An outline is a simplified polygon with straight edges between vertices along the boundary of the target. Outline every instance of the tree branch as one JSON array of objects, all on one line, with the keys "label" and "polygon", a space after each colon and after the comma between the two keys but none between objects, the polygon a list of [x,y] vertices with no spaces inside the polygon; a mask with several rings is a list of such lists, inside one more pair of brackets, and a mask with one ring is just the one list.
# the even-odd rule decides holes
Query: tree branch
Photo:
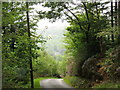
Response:
[{"label": "tree branch", "polygon": [[90,22],[88,13],[87,8],[85,2],[82,2],[84,6],[85,11],[88,22],[88,32],[90,29],[90,25],[89,20]]},{"label": "tree branch", "polygon": [[79,18],[70,10],[64,5],[64,8],[72,14],[76,19],[77,20],[81,30],[84,30],[81,25]]}]

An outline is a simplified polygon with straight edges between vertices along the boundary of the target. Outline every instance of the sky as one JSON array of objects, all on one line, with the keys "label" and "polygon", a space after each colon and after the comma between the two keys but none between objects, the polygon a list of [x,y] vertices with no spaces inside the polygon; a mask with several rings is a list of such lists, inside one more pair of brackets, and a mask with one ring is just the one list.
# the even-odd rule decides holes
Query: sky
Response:
[{"label": "sky", "polygon": [[[52,29],[56,28],[57,29],[61,28],[65,28],[70,25],[65,21],[63,23],[61,20],[57,20],[57,21],[53,23],[49,22],[49,20],[47,19],[42,19],[44,20],[40,20],[37,24],[38,25],[38,29],[37,33],[39,34],[43,33],[43,34],[49,30]],[[46,27],[47,27],[47,28],[46,29]]]}]

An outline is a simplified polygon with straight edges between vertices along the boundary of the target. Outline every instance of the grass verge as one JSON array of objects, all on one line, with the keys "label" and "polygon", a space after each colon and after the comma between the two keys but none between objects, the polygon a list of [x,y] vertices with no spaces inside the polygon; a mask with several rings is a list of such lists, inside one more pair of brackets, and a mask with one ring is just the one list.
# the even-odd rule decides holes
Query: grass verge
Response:
[{"label": "grass verge", "polygon": [[89,86],[92,82],[89,81],[85,79],[80,77],[70,76],[68,78],[68,76],[64,78],[63,77],[64,82],[65,82],[69,85],[75,88],[102,88],[100,89],[104,88],[102,89],[107,88],[116,88],[120,89],[120,82],[118,83],[116,83],[111,81],[107,82],[109,81],[97,84],[93,85],[95,86],[89,87]]},{"label": "grass verge", "polygon": [[80,77],[70,76],[66,76],[68,77],[63,78],[64,82],[71,86],[75,88],[88,88],[89,83],[90,82],[85,79]]},{"label": "grass verge", "polygon": [[104,82],[100,84],[98,84],[92,87],[93,88],[119,88],[120,90],[120,83],[108,82]]}]

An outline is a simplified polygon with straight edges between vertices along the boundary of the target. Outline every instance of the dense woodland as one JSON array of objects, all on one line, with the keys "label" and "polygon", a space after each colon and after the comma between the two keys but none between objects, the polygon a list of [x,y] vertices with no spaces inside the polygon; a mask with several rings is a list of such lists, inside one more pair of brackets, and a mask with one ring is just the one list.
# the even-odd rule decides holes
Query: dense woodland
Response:
[{"label": "dense woodland", "polygon": [[[105,82],[119,83],[120,79],[120,1],[115,0],[114,2],[105,1],[95,2],[82,2],[78,3],[72,2],[41,2],[37,3],[33,2],[3,2],[2,5],[2,50],[2,78],[3,76],[2,84],[3,88],[34,88],[34,79],[41,77],[55,77],[68,79],[72,86],[79,88],[84,88],[93,87],[102,83]],[[59,19],[66,21],[71,25],[66,28],[66,32],[64,34],[64,42],[63,46],[65,47],[65,53],[58,57],[61,60],[55,60],[55,58],[46,51],[45,44],[47,40],[42,34],[38,35],[36,34],[37,26],[38,21],[46,18],[50,20],[50,22],[54,22]],[[38,5],[49,9],[48,11],[36,10],[36,15],[31,14],[34,9],[32,5]],[[120,87],[120,85],[117,86]],[[38,45],[39,42],[39,47]]]}]

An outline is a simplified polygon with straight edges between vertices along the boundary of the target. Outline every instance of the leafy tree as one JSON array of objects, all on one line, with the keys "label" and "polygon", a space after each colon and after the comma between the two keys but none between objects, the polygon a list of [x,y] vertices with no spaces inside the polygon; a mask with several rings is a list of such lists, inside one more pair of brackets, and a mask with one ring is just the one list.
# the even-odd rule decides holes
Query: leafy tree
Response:
[{"label": "leafy tree", "polygon": [[35,78],[40,77],[46,77],[44,76],[49,77],[47,76],[51,77],[56,76],[58,75],[57,70],[57,63],[52,56],[51,56],[46,52],[44,50],[42,51],[38,51],[38,52],[40,55],[38,58],[34,59],[33,64],[35,74]]},{"label": "leafy tree", "polygon": [[[37,26],[36,23],[37,22],[34,17],[33,17],[32,21],[30,18],[30,23],[31,32],[30,31],[29,36],[31,33],[31,38],[30,41],[27,32],[27,19],[25,14],[27,9],[26,10],[26,5],[25,3],[5,2],[4,1],[2,9],[3,13],[3,17],[2,15],[3,21],[2,25],[3,33],[3,41],[2,39],[3,47],[3,52],[2,50],[3,56],[3,88],[9,87],[14,88],[23,87],[25,86],[20,86],[28,83],[30,79],[29,68],[29,57],[31,56],[33,60],[39,56],[36,51],[37,50],[42,48],[40,47],[38,47],[37,43],[43,43],[46,41],[41,38],[41,35],[37,36],[36,35],[34,31],[37,29],[33,26]],[[31,49],[31,53],[29,53],[29,46]],[[33,3],[29,4],[31,5],[35,4]]]}]

